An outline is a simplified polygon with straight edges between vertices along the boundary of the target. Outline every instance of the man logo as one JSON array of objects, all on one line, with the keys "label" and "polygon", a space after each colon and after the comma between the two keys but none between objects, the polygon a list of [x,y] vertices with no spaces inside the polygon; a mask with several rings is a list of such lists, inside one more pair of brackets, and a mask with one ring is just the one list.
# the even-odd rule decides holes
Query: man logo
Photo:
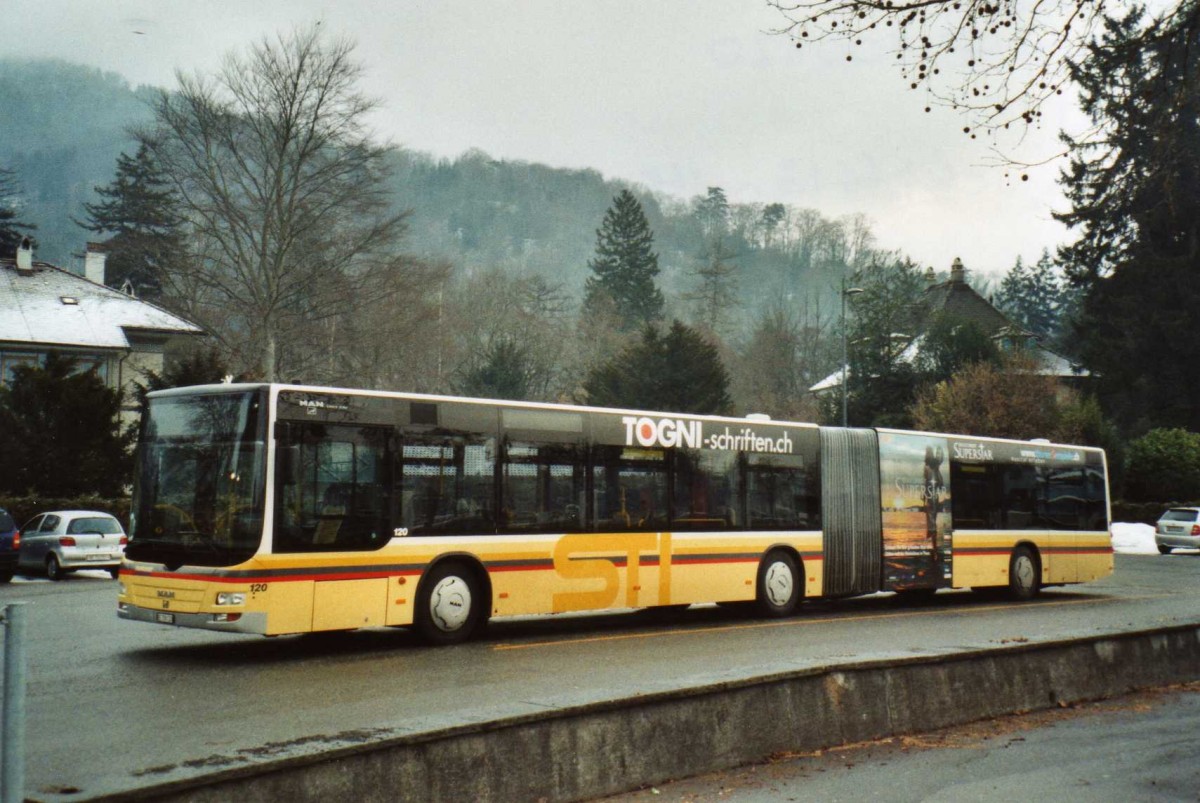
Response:
[{"label": "man logo", "polygon": [[689,421],[665,418],[656,420],[646,417],[623,416],[622,421],[626,431],[626,445],[632,446],[635,442],[644,447],[660,446],[669,448],[679,446],[699,448],[702,442],[702,423],[698,421]]}]

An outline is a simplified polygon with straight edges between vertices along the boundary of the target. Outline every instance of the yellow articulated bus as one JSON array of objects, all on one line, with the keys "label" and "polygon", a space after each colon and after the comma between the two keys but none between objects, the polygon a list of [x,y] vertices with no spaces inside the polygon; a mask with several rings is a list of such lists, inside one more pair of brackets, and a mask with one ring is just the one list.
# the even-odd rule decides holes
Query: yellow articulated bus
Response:
[{"label": "yellow articulated bus", "polygon": [[1006,586],[1017,599],[1030,599],[1043,586],[1087,581],[1108,575],[1113,568],[1105,455],[1098,449],[931,433],[825,427],[753,417],[745,419],[272,384],[199,386],[151,393],[141,435],[128,545],[119,583],[118,613],[121,618],[165,625],[273,635],[384,626],[412,626],[435,644],[462,642],[494,616],[745,601],[769,618],[792,615],[803,600],[888,591],[929,593],[940,588]]}]

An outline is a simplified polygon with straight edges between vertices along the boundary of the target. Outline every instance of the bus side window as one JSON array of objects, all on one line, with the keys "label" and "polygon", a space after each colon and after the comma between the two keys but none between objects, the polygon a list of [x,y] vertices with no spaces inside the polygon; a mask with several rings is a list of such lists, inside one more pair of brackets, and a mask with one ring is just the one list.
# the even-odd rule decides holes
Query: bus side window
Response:
[{"label": "bus side window", "polygon": [[738,511],[738,452],[727,451],[677,449],[674,453],[672,528],[678,530],[716,530],[737,528],[742,518]]},{"label": "bus side window", "polygon": [[495,532],[494,495],[495,437],[481,435],[405,433],[401,451],[400,518],[411,535],[435,533],[444,534],[486,534]]},{"label": "bus side window", "polygon": [[293,426],[291,441],[283,446],[284,453],[292,455],[279,461],[277,473],[278,492],[276,506],[275,552],[304,552],[338,550],[371,550],[382,546],[390,537],[390,432],[387,428],[357,427],[311,424]]},{"label": "bus side window", "polygon": [[747,454],[745,470],[746,500],[746,519],[748,528],[758,530],[787,530],[794,529],[811,530],[820,528],[820,481],[815,462],[808,463],[802,455],[781,455]]},{"label": "bus side window", "polygon": [[952,460],[950,466],[951,503],[952,519],[955,529],[972,530],[990,530],[1003,528],[1005,515],[1012,521],[1020,521],[1022,516],[1020,510],[1004,510],[1005,506],[1019,505],[1020,494],[1004,496],[1005,477],[1001,472],[1001,467],[985,464],[960,463]]},{"label": "bus side window", "polygon": [[666,455],[665,450],[615,446],[596,446],[593,451],[593,496],[595,508],[596,530],[613,532],[628,531],[658,531],[666,528],[668,507]]},{"label": "bus side window", "polygon": [[583,532],[585,524],[586,496],[585,486],[587,464],[585,447],[572,444],[544,444],[507,442],[502,473],[502,493],[503,505],[500,521],[501,528],[539,532]]}]

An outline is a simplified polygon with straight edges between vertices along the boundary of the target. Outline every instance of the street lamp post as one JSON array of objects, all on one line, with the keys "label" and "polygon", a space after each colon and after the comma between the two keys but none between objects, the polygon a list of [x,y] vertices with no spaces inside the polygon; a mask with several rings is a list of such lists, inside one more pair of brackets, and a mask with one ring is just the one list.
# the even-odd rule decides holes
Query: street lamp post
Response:
[{"label": "street lamp post", "polygon": [[841,393],[842,397],[842,427],[848,427],[848,348],[847,325],[847,300],[849,296],[856,295],[865,291],[861,288],[853,287],[847,289],[845,278],[843,276],[841,290],[841,323],[843,352],[842,359]]}]

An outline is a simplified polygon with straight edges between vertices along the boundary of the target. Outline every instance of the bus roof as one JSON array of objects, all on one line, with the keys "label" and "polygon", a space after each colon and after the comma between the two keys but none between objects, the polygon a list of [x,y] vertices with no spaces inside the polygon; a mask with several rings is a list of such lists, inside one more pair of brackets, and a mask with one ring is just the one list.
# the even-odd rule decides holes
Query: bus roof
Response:
[{"label": "bus roof", "polygon": [[[688,413],[658,410],[654,411],[629,408],[613,408],[585,405],[467,397],[433,394],[284,383],[220,383],[166,389],[148,393],[149,399],[265,390],[277,395],[280,391],[307,392],[317,394],[338,394],[379,398],[390,398],[428,402],[450,402],[513,407],[531,409],[620,414],[653,417],[678,417],[727,423],[744,423],[748,421],[761,424],[801,428],[817,428],[818,424],[770,418],[763,418],[761,414],[753,413],[743,417]],[[868,428],[883,434],[918,434],[960,439],[973,439],[995,443],[1028,444],[1032,443],[1097,452],[1104,451],[1098,447],[1050,442],[1042,438],[1026,440],[959,433],[928,432],[887,428]]]},{"label": "bus roof", "polygon": [[318,394],[337,394],[376,398],[391,398],[435,403],[442,402],[465,403],[531,409],[632,415],[652,417],[667,417],[744,424],[748,421],[757,424],[807,428],[817,428],[818,424],[770,418],[757,413],[742,417],[689,413],[673,411],[617,408],[545,402],[468,397],[408,392],[280,383],[220,383],[216,384],[190,386],[154,391],[147,395],[151,399],[183,396],[268,390],[275,394],[284,391],[304,392]]}]

